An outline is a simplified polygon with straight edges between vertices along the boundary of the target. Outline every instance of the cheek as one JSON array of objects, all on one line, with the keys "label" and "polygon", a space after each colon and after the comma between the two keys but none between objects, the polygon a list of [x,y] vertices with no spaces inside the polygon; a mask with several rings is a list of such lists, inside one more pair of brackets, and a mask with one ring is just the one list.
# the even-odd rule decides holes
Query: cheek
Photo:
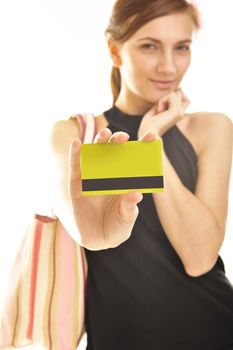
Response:
[{"label": "cheek", "polygon": [[189,67],[190,66],[191,58],[189,55],[188,57],[184,57],[179,60],[178,63],[178,70],[180,75],[183,76],[185,74]]},{"label": "cheek", "polygon": [[125,71],[129,73],[127,74],[132,74],[136,77],[134,78],[138,78],[142,75],[145,75],[149,70],[150,66],[150,62],[149,62],[148,58],[145,57],[145,55],[141,55],[138,53],[134,54],[129,55],[124,61],[123,60],[125,67]]}]

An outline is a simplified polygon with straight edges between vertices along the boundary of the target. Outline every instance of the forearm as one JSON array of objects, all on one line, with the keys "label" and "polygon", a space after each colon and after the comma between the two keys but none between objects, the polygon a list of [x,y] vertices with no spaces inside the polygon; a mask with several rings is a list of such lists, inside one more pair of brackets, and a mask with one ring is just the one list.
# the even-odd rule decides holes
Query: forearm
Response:
[{"label": "forearm", "polygon": [[191,275],[199,275],[209,270],[215,262],[222,242],[223,233],[220,233],[220,228],[214,216],[208,208],[192,193],[183,185],[171,164],[165,153],[163,157],[164,163],[165,185],[164,192],[153,194],[156,207],[160,220],[169,240],[180,257],[184,265],[185,270]]}]

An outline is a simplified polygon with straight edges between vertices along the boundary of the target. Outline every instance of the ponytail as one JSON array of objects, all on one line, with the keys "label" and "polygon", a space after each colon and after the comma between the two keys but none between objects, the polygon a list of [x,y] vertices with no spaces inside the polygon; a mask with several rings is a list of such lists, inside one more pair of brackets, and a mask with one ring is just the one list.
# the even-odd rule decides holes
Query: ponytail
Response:
[{"label": "ponytail", "polygon": [[115,103],[119,95],[121,87],[121,78],[119,68],[118,68],[114,66],[112,67],[111,78],[111,87],[113,98],[113,104]]}]

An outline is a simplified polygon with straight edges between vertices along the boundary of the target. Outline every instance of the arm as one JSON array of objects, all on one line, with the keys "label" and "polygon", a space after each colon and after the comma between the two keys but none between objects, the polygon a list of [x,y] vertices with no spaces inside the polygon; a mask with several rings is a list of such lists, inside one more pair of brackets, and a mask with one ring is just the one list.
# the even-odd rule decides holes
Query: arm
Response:
[{"label": "arm", "polygon": [[195,195],[190,192],[181,182],[166,155],[164,155],[165,191],[154,195],[153,196],[160,219],[166,233],[174,248],[180,257],[188,274],[192,276],[198,276],[205,273],[211,269],[215,263],[224,238],[225,225],[227,213],[227,202],[230,173],[232,146],[232,123],[224,116],[208,116],[205,121],[200,123],[206,134],[203,138],[203,145],[198,158],[198,180]]},{"label": "arm", "polygon": [[[210,270],[216,261],[218,253],[224,238],[224,234],[227,211],[227,202],[231,163],[232,143],[232,122],[226,117],[222,115],[205,114],[197,117],[195,122],[196,130],[194,130],[198,136],[199,141],[198,148],[198,178],[195,196],[190,192],[181,182],[165,153],[164,158],[165,190],[161,193],[153,194],[153,196],[160,219],[168,238],[182,261],[185,269],[188,274],[194,276],[198,276]],[[139,132],[139,136],[147,132],[148,128],[153,129],[159,137],[168,129],[184,117],[182,111],[185,107],[180,91],[163,98],[160,102],[156,111],[151,110],[145,116],[145,120],[140,127]]]}]

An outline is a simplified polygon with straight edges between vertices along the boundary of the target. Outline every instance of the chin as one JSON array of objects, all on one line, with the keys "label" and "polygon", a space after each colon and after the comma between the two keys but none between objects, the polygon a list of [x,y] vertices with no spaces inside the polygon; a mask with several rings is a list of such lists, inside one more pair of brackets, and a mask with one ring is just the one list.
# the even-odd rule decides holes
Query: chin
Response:
[{"label": "chin", "polygon": [[157,104],[158,101],[162,98],[168,94],[169,94],[170,90],[169,92],[165,92],[157,93],[151,96],[150,97],[149,95],[147,99],[149,103],[153,104]]},{"label": "chin", "polygon": [[154,104],[158,102],[159,100],[165,96],[166,96],[170,93],[175,91],[179,88],[178,87],[171,89],[167,90],[163,90],[157,91],[149,96],[148,97],[148,101],[149,101]]}]

